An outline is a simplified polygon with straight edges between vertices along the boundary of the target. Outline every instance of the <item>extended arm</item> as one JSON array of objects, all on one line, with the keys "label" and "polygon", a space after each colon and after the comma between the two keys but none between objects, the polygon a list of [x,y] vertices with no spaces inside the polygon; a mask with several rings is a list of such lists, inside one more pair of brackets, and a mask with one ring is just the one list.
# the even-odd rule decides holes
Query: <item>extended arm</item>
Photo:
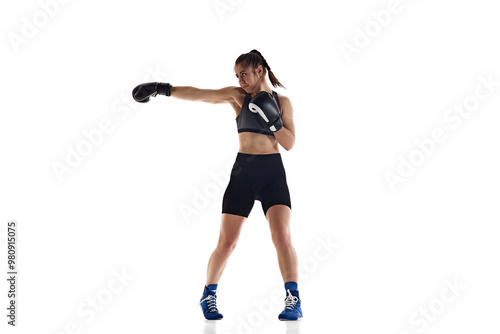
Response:
[{"label": "extended arm", "polygon": [[197,101],[211,103],[234,103],[242,93],[242,89],[237,87],[227,87],[220,89],[203,89],[187,86],[178,86],[174,87],[167,83],[152,82],[141,84],[134,88],[132,92],[133,98],[138,102],[149,102],[150,97],[154,97],[159,94],[160,95],[170,96],[181,99],[191,101]]},{"label": "extended arm", "polygon": [[177,86],[171,88],[171,96],[180,99],[191,101],[197,101],[216,104],[221,103],[230,103],[235,102],[235,97],[239,92],[239,87],[227,87],[220,89],[202,89],[189,86]]}]

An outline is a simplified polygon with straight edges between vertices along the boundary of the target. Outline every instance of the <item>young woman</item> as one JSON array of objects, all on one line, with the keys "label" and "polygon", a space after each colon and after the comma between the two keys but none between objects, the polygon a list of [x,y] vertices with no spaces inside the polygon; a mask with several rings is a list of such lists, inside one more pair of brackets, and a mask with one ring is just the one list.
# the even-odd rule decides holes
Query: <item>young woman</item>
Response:
[{"label": "young woman", "polygon": [[217,90],[203,89],[187,86],[174,87],[167,83],[149,83],[137,86],[133,91],[134,99],[139,102],[147,102],[150,96],[165,95],[185,100],[212,103],[229,103],[235,111],[240,146],[223,199],[222,216],[218,243],[209,260],[206,285],[200,302],[205,318],[211,320],[223,319],[216,306],[216,289],[227,262],[237,243],[242,226],[248,217],[255,200],[259,200],[270,227],[273,242],[277,251],[279,266],[285,285],[285,309],[279,315],[279,320],[297,320],[302,317],[301,303],[297,286],[298,276],[298,263],[297,256],[291,241],[290,230],[291,204],[284,167],[282,162],[278,144],[288,151],[294,146],[295,136],[292,105],[290,99],[273,91],[266,81],[266,73],[274,87],[284,87],[275,76],[267,62],[258,50],[240,55],[236,60],[234,70],[240,87],[227,87]]}]

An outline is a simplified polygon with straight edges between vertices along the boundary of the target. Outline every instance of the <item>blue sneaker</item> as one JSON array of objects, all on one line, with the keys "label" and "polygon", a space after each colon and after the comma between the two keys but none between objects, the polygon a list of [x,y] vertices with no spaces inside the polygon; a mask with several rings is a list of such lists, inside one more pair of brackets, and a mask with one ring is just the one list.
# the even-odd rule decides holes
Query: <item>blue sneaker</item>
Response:
[{"label": "blue sneaker", "polygon": [[298,291],[293,291],[287,290],[288,294],[285,300],[285,308],[278,316],[279,320],[286,321],[294,321],[298,320],[303,317],[303,313],[301,309],[301,302]]},{"label": "blue sneaker", "polygon": [[205,287],[202,298],[200,299],[200,303],[204,316],[207,320],[219,320],[223,318],[222,314],[218,312],[218,310],[216,306],[216,290],[210,290],[206,287]]}]

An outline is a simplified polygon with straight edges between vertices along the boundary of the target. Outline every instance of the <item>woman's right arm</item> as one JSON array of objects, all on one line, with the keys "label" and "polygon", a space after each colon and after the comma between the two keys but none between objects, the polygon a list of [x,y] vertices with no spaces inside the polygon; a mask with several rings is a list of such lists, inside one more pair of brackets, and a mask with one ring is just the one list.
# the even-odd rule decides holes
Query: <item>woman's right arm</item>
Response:
[{"label": "woman's right arm", "polygon": [[189,86],[172,86],[170,92],[171,96],[179,99],[191,101],[195,101],[218,104],[221,103],[233,103],[237,101],[239,95],[243,94],[244,96],[244,91],[240,88],[235,86],[218,89],[202,89]]}]

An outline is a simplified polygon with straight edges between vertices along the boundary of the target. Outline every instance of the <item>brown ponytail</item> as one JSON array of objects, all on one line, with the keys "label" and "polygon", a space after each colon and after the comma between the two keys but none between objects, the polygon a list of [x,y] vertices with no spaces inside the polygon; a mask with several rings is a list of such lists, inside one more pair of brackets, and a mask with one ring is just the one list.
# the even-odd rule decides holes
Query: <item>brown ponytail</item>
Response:
[{"label": "brown ponytail", "polygon": [[251,66],[255,70],[260,64],[264,70],[264,76],[268,70],[271,83],[274,87],[280,87],[285,88],[279,81],[271,70],[271,69],[267,62],[260,52],[255,49],[247,53],[241,55],[236,59],[235,65],[242,64],[245,66]]}]

